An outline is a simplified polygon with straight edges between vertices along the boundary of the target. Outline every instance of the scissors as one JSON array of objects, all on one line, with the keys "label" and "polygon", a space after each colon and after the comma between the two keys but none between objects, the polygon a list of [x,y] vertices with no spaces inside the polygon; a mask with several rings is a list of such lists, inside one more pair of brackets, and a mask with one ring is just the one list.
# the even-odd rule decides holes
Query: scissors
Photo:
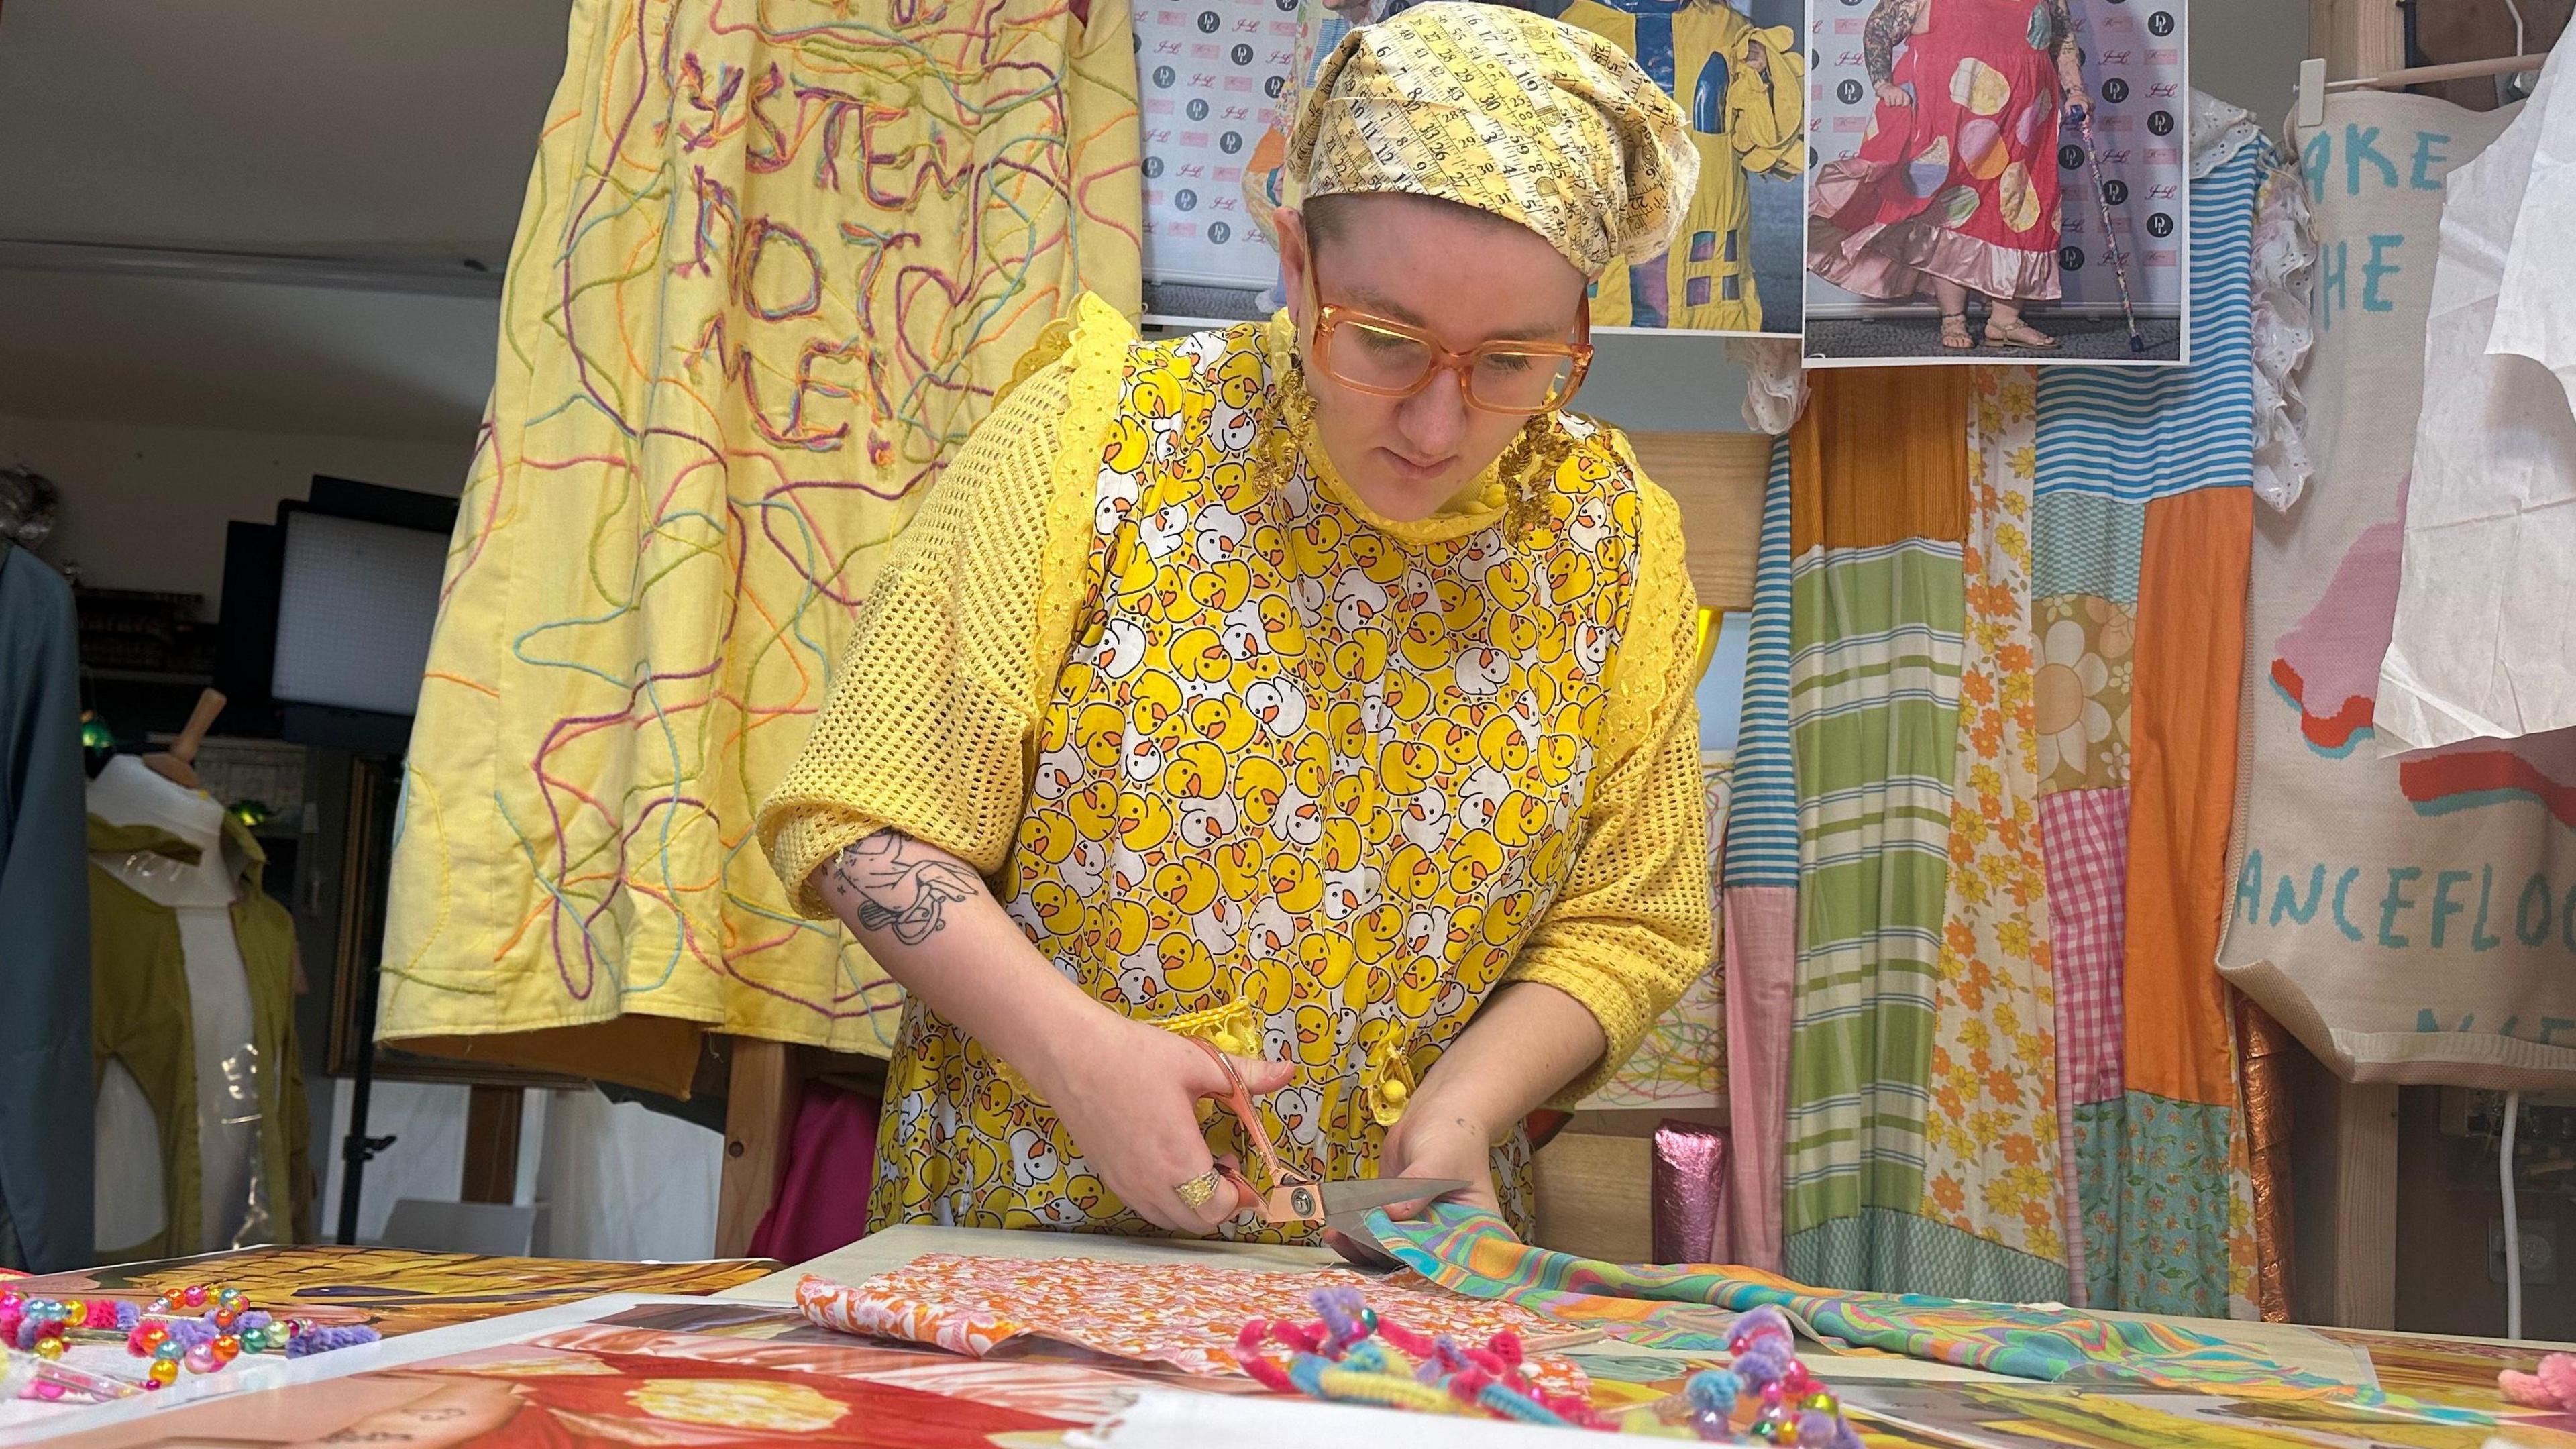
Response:
[{"label": "scissors", "polygon": [[1270,1224],[1310,1224],[1320,1221],[1327,1230],[1374,1255],[1386,1266],[1394,1266],[1394,1259],[1366,1224],[1371,1211],[1401,1203],[1429,1200],[1466,1189],[1470,1185],[1461,1180],[1404,1177],[1323,1181],[1288,1173],[1279,1162],[1262,1124],[1260,1114],[1231,1057],[1208,1041],[1193,1036],[1192,1040],[1214,1059],[1229,1081],[1229,1093],[1216,1099],[1233,1112],[1275,1186],[1266,1194],[1258,1190],[1240,1170],[1220,1165],[1216,1169]]}]

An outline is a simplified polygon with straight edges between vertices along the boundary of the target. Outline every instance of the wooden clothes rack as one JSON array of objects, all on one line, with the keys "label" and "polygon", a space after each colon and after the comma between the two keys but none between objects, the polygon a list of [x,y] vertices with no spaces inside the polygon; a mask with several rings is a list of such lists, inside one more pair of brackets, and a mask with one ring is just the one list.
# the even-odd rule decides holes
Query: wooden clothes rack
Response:
[{"label": "wooden clothes rack", "polygon": [[[2396,1327],[2399,1087],[2342,1081],[2301,1051],[2293,1095],[2294,1193],[2293,1319],[2300,1322],[2385,1330]],[[2398,0],[2309,0],[2312,59],[2301,65],[2295,121],[2303,128],[2321,124],[2327,95],[2366,89],[2390,90],[2538,70],[2548,57],[2534,54],[2409,67],[2405,15]]]},{"label": "wooden clothes rack", "polygon": [[2309,0],[2312,57],[2300,67],[2296,121],[2302,129],[2320,124],[2326,95],[2364,89],[2394,90],[2442,83],[2536,72],[2546,64],[2547,54],[2537,53],[2409,67],[2404,11],[2398,0]]},{"label": "wooden clothes rack", "polygon": [[[1686,548],[1689,571],[1702,606],[1725,612],[1749,610],[1772,441],[1768,436],[1734,432],[1629,434],[1645,472],[1673,495],[1689,527]],[[1538,1205],[1542,1234],[1558,1245],[1632,1262],[1648,1257],[1651,1133],[1662,1116],[1708,1117],[1711,1113],[1580,1113],[1539,1158]],[[870,1066],[820,1051],[767,1041],[737,1038],[732,1047],[715,1250],[722,1257],[741,1256],[774,1198],[788,1140],[807,1079]]]}]

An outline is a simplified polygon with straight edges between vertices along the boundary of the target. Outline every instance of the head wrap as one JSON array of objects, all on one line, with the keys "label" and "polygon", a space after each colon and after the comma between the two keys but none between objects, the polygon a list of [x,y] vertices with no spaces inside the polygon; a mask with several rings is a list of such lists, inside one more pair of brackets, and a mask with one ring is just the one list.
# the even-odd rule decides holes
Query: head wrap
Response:
[{"label": "head wrap", "polygon": [[1324,63],[1289,140],[1285,167],[1307,199],[1347,193],[1406,193],[1448,200],[1517,221],[1546,240],[1586,277],[1596,277],[1615,261],[1645,262],[1670,250],[1698,179],[1698,158],[1677,105],[1628,55],[1600,36],[1540,15],[1480,0],[1437,0],[1351,31]]}]

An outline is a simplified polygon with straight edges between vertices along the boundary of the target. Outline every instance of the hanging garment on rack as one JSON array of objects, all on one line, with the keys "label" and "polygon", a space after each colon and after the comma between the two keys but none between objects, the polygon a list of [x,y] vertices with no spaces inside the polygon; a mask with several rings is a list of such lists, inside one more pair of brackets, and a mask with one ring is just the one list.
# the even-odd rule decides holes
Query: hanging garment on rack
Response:
[{"label": "hanging garment on rack", "polygon": [[1821,373],[1793,441],[1790,710],[1800,831],[1797,968],[1786,1147],[1785,1272],[1801,1281],[1850,1288],[1925,1290],[2021,1302],[2061,1296],[2065,1272],[2021,1271],[2027,1260],[1920,1213],[1927,1194],[1925,1138],[1963,657],[1969,374],[1963,369],[1885,369]]},{"label": "hanging garment on rack", "polygon": [[1722,878],[1729,1140],[1728,1240],[1733,1260],[1776,1271],[1781,1261],[1783,1174],[1796,971],[1799,838],[1798,794],[1790,714],[1792,580],[1790,439],[1775,439],[1762,516]]},{"label": "hanging garment on rack", "polygon": [[[91,786],[87,829],[96,1080],[134,1088],[155,1130],[161,1194],[158,1231],[138,1240],[99,1246],[108,1262],[170,1257],[255,1245],[310,1240],[313,1185],[308,1156],[309,1119],[293,1027],[293,918],[260,888],[266,855],[247,828],[202,794],[161,778],[131,756],[119,756]],[[147,1115],[110,1110],[113,1095],[102,1097],[102,1127]],[[102,1162],[102,1174],[132,1164]]]},{"label": "hanging garment on rack", "polygon": [[415,729],[391,885],[380,1034],[414,1049],[548,1067],[685,1096],[705,1029],[882,1054],[894,1036],[900,994],[834,923],[801,920],[750,836],[752,809],[794,760],[890,540],[1046,327],[1086,288],[1132,317],[1139,307],[1137,83],[1125,0],[991,0],[969,7],[867,9],[793,0],[742,10],[704,0],[580,0],[512,256],[491,406],[463,499]]},{"label": "hanging garment on rack", "polygon": [[92,1261],[91,1081],[87,1043],[91,1007],[85,857],[81,841],[84,775],[75,623],[71,590],[60,576],[7,541],[0,541],[0,924],[0,980],[6,983],[6,1011],[0,1011],[0,1268],[58,1271]]},{"label": "hanging garment on rack", "polygon": [[[2519,738],[2576,727],[2576,634],[2566,604],[2576,593],[2576,273],[2568,251],[2576,220],[2576,45],[2558,44],[2532,98],[2493,145],[2454,172],[2447,185],[2426,348],[2426,383],[2405,521],[2399,595],[2373,716],[2384,750]],[[2563,819],[2576,823],[2576,781],[2560,780]]]},{"label": "hanging garment on rack", "polygon": [[2316,350],[2306,383],[2317,484],[2292,514],[2258,519],[2251,567],[2245,727],[2250,749],[2220,969],[2337,1072],[2357,1080],[2538,1087],[2576,1073],[2576,974],[2569,971],[2576,900],[2576,739],[2564,733],[2509,742],[2469,742],[2382,759],[2368,746],[2400,588],[2399,563],[2410,510],[2407,476],[2425,389],[2425,333],[2437,283],[2429,266],[2448,181],[2498,137],[2511,115],[2474,113],[2422,96],[2355,93],[2329,98],[2323,125],[2298,138],[2319,237]]}]

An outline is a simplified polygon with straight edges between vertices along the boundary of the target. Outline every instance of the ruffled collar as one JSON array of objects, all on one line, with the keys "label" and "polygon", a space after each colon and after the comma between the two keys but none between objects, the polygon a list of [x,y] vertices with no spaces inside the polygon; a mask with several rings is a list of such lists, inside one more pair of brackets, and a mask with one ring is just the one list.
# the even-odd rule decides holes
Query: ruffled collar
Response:
[{"label": "ruffled collar", "polygon": [[1516,479],[1504,478],[1504,462],[1513,455],[1509,449],[1432,516],[1416,521],[1393,520],[1372,507],[1340,474],[1314,429],[1312,396],[1307,394],[1297,353],[1297,329],[1289,314],[1281,309],[1262,330],[1268,375],[1276,404],[1277,426],[1286,429],[1293,453],[1281,458],[1283,467],[1302,457],[1319,490],[1376,531],[1405,543],[1428,543],[1457,539],[1495,525],[1506,517]]}]

